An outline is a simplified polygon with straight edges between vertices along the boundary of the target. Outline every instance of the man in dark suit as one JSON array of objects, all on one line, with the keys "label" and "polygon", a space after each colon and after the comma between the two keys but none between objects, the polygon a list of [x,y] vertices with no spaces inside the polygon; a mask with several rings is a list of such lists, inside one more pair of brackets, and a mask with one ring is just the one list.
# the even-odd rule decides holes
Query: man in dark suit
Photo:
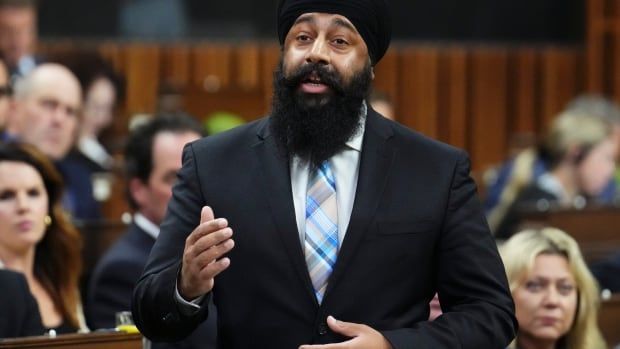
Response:
[{"label": "man in dark suit", "polygon": [[[131,133],[125,151],[129,200],[136,212],[134,219],[128,231],[113,245],[96,266],[90,284],[87,305],[87,317],[91,328],[111,328],[115,326],[115,313],[130,309],[131,297],[134,285],[139,278],[155,241],[159,234],[159,226],[164,216],[167,203],[171,195],[172,185],[176,177],[176,173],[181,166],[181,155],[183,147],[187,142],[194,141],[202,136],[202,129],[196,121],[187,116],[174,115],[158,117],[140,126]],[[215,348],[215,318],[184,342],[162,346],[153,345],[154,348]]]},{"label": "man in dark suit", "polygon": [[[385,0],[282,0],[278,8],[278,29],[283,58],[274,79],[274,101],[270,116],[234,130],[189,144],[184,150],[183,163],[158,239],[134,292],[133,315],[142,333],[153,340],[169,341],[183,337],[211,315],[203,304],[212,298],[218,310],[218,348],[240,348],[505,348],[514,336],[516,321],[504,270],[476,196],[476,187],[469,175],[469,161],[464,152],[432,140],[384,118],[365,105],[375,67],[387,49],[390,39],[390,21]],[[428,323],[429,302],[437,291],[445,314]]]},{"label": "man in dark suit", "polygon": [[26,280],[22,274],[4,269],[0,269],[0,283],[2,290],[0,293],[0,339],[4,338],[8,338],[43,335],[44,331],[41,321],[40,315],[36,301],[31,294]]}]

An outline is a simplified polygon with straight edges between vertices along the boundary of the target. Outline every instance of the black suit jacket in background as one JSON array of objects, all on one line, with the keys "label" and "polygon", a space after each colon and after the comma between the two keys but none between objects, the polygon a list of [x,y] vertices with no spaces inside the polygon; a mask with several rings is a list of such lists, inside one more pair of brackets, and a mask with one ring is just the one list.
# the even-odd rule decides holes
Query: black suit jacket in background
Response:
[{"label": "black suit jacket in background", "polygon": [[[218,348],[297,348],[300,344],[338,342],[345,339],[329,330],[325,322],[328,314],[344,321],[366,324],[380,331],[396,349],[407,348],[486,349],[505,348],[514,336],[516,323],[513,304],[500,258],[476,197],[476,187],[469,175],[469,160],[463,152],[420,135],[369,110],[362,148],[356,195],[349,225],[321,306],[315,299],[297,228],[291,188],[288,159],[280,155],[269,132],[269,117],[228,132],[191,143],[184,150],[183,163],[160,235],[134,293],[133,313],[138,327],[148,338],[167,341],[183,338],[209,315],[206,308],[189,317],[181,313],[173,297],[186,237],[199,224],[201,207],[211,205],[216,217],[226,217],[234,232],[235,247],[229,254],[231,266],[217,277],[212,295],[218,311]],[[437,291],[445,314],[433,322],[427,322],[430,301]]]},{"label": "black suit jacket in background", "polygon": [[[90,329],[109,328],[115,327],[115,315],[118,311],[131,310],[131,299],[134,286],[141,274],[155,240],[134,223],[130,226],[128,230],[108,251],[97,265],[90,281],[89,294],[87,305],[87,316]],[[162,344],[158,343],[152,345],[152,349],[210,349],[215,348],[216,336],[216,321],[215,317],[200,325],[194,333],[187,338],[179,342]]]},{"label": "black suit jacket in background", "polygon": [[0,269],[0,339],[30,336],[38,336],[43,335],[44,330],[36,301],[31,294],[25,278],[22,274],[4,269]]}]

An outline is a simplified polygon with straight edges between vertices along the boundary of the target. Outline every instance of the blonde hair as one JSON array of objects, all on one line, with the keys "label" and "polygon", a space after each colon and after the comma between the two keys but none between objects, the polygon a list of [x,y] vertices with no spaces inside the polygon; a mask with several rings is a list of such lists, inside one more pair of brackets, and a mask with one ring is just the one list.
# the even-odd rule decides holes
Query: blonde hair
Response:
[{"label": "blonde hair", "polygon": [[[525,230],[516,234],[499,247],[506,271],[511,291],[512,293],[522,284],[524,276],[533,268],[536,257],[542,254],[560,255],[566,258],[571,273],[575,279],[578,295],[578,306],[574,322],[564,339],[569,349],[592,349],[607,348],[598,326],[597,318],[600,302],[598,285],[585,263],[577,243],[573,238],[559,229],[546,227],[548,228]],[[514,348],[515,342],[509,347]]]},{"label": "blonde hair", "polygon": [[577,162],[581,160],[593,147],[612,136],[612,125],[607,119],[591,114],[584,110],[573,110],[569,109],[558,115],[554,120],[544,140],[538,149],[534,148],[527,149],[518,154],[515,159],[513,169],[504,189],[500,195],[498,204],[488,215],[488,222],[492,232],[496,232],[511,206],[522,190],[532,182],[535,162],[540,156],[545,162],[548,170],[554,169],[575,147],[578,149]]}]

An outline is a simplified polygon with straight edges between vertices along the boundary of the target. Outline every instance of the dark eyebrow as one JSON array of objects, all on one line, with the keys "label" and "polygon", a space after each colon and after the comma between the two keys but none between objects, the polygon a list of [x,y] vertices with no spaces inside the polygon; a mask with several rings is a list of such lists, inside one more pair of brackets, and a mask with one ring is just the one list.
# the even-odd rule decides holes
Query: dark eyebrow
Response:
[{"label": "dark eyebrow", "polygon": [[313,16],[311,15],[301,15],[293,24],[293,26],[301,23],[305,23],[314,24],[315,22],[315,20]]},{"label": "dark eyebrow", "polygon": [[338,26],[346,28],[350,30],[355,33],[357,33],[357,31],[355,27],[350,23],[340,18],[336,18],[331,22],[334,24]]}]

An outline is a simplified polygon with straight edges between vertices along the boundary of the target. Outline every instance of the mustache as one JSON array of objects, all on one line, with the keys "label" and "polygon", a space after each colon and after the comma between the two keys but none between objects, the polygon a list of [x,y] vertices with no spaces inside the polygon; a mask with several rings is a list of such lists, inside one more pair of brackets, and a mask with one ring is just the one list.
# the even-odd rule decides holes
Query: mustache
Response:
[{"label": "mustache", "polygon": [[306,80],[313,72],[319,78],[322,83],[329,87],[335,92],[341,95],[345,93],[341,78],[336,73],[328,69],[323,64],[316,62],[318,63],[308,63],[301,66],[291,73],[289,77],[284,77],[284,84],[289,88],[293,89]]}]

